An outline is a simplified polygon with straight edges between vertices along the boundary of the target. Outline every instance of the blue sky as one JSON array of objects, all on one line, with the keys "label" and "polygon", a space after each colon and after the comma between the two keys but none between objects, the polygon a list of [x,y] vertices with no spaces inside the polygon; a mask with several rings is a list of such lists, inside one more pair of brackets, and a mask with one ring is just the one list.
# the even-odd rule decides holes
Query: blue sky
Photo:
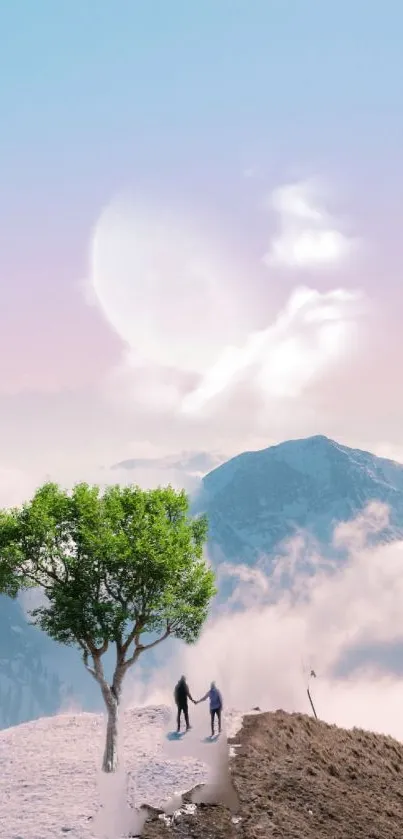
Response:
[{"label": "blue sky", "polygon": [[200,169],[241,166],[251,158],[265,158],[274,165],[284,165],[297,142],[301,156],[361,160],[372,156],[380,146],[392,152],[400,148],[402,126],[401,47],[403,8],[399,2],[322,2],[310,0],[184,2],[91,2],[87,1],[6,3],[0,12],[2,34],[0,94],[5,125],[1,142],[9,164],[19,164],[14,175],[34,181],[44,176],[54,186],[71,176],[95,180],[103,164],[105,186],[136,173],[136,166],[165,171]]},{"label": "blue sky", "polygon": [[[403,211],[403,113],[402,60],[403,7],[400,2],[305,0],[203,0],[199,2],[168,0],[68,0],[16,0],[0,6],[0,169],[1,279],[0,338],[0,380],[4,396],[3,417],[9,417],[5,437],[22,427],[31,409],[21,405],[34,393],[36,416],[50,418],[43,445],[52,436],[55,448],[63,447],[55,435],[66,405],[77,404],[77,423],[91,434],[92,417],[103,411],[91,395],[122,356],[122,340],[98,306],[88,306],[82,287],[88,279],[91,235],[105,207],[121,192],[132,193],[137,200],[171,213],[178,234],[180,214],[208,241],[209,259],[218,241],[229,271],[239,272],[245,300],[259,314],[259,326],[286,305],[291,291],[302,283],[326,290],[355,283],[393,303],[379,322],[379,331],[396,318],[403,296],[400,274],[401,219]],[[277,186],[315,177],[330,185],[323,216],[340,215],[344,234],[365,238],[366,262],[346,264],[338,277],[288,270],[279,274],[262,266],[273,230],[267,207]],[[325,431],[320,414],[313,412],[299,430]],[[130,421],[128,417],[115,457],[123,460]],[[271,440],[292,432],[291,426],[267,431]],[[3,453],[11,463],[22,436]],[[51,415],[49,391],[59,403]],[[392,432],[385,427],[382,437],[388,441]],[[401,444],[393,430],[393,445]],[[112,421],[105,413],[105,428]]]}]

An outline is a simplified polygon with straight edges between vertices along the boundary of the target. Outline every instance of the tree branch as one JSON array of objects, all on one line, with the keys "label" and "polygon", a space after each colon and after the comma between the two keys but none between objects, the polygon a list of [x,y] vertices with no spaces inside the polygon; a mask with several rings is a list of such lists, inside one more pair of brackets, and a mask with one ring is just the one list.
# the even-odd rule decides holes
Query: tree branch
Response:
[{"label": "tree branch", "polygon": [[108,649],[109,644],[108,640],[105,640],[100,648],[96,648],[95,647],[96,655],[100,657],[106,653]]},{"label": "tree branch", "polygon": [[[109,707],[114,700],[118,701],[118,695],[115,683],[111,687],[106,680],[101,660],[101,656],[106,650],[108,646],[108,642],[106,640],[99,650],[92,642],[90,638],[86,638],[85,642],[88,646],[88,650],[82,642],[79,642],[83,649],[83,658],[84,664],[87,670],[97,682],[99,685],[106,705]],[[90,653],[92,657],[94,666],[92,669],[88,664],[88,657]]]},{"label": "tree branch", "polygon": [[[37,548],[35,551],[36,556],[34,560],[30,559],[29,562],[35,565],[36,569],[39,573],[51,578],[54,582],[59,583],[63,582],[54,570],[47,568],[44,569],[41,563],[40,557],[41,547],[39,547],[39,552]],[[24,554],[27,558],[33,553],[27,539],[23,535],[22,540]],[[38,581],[34,577],[35,572],[25,573],[24,568],[24,559],[19,565],[21,572],[24,576],[29,578],[36,582]],[[50,556],[49,560],[53,567],[53,560]],[[39,583],[45,588],[47,584]]]},{"label": "tree branch", "polygon": [[107,652],[109,644],[109,642],[106,638],[101,646],[98,649],[89,636],[83,638],[91,655],[95,662],[95,658],[99,658]]},{"label": "tree branch", "polygon": [[125,656],[132,642],[134,641],[137,647],[139,644],[138,640],[140,636],[142,626],[138,618],[136,621],[132,631],[131,632],[122,647],[123,656],[124,654]]},{"label": "tree branch", "polygon": [[113,592],[113,591],[106,580],[105,578],[103,581],[107,593],[113,600],[117,600],[119,602],[123,609],[127,609],[127,601],[125,601],[123,597],[118,593],[120,592]]},{"label": "tree branch", "polygon": [[147,645],[139,645],[138,648],[141,652],[151,649],[159,644],[167,638],[170,634],[171,630],[169,626],[163,636]]},{"label": "tree branch", "polygon": [[131,657],[124,663],[123,667],[125,672],[132,666],[139,657],[142,651],[140,647],[136,647],[135,651]]},{"label": "tree branch", "polygon": [[[106,639],[102,646],[98,649],[89,637],[86,637],[83,642],[81,639],[76,639],[83,652],[83,662],[86,669],[100,685],[103,692],[109,693],[110,688],[106,681],[102,664],[101,657],[108,649],[108,642]],[[92,669],[88,663],[88,658],[91,654],[94,666]]]},{"label": "tree branch", "polygon": [[80,641],[78,641],[79,645],[82,647],[83,651],[83,662],[85,667],[89,673],[93,676],[96,681],[98,681],[97,676],[94,670],[89,666],[88,661],[89,652],[88,651],[84,644]]},{"label": "tree branch", "polygon": [[22,562],[17,565],[17,573],[21,576],[22,580],[29,580],[39,587],[43,588],[46,591],[51,590],[53,586],[44,582],[39,575],[39,578],[36,574],[43,574],[44,576],[48,576],[55,582],[60,582],[59,578],[51,572],[44,570],[42,566],[38,565],[37,567],[37,571],[33,570],[26,570],[24,567],[24,562]]},{"label": "tree branch", "polygon": [[124,657],[123,648],[122,635],[121,632],[119,636],[115,638],[116,649],[117,655],[117,662],[121,662]]},{"label": "tree branch", "polygon": [[53,586],[49,584],[45,584],[41,579],[36,577],[32,572],[28,573],[21,571],[20,572],[22,580],[29,580],[33,582],[37,586],[47,591],[52,591]]},{"label": "tree branch", "polygon": [[124,667],[125,671],[130,668],[144,651],[154,648],[166,639],[170,635],[171,629],[170,625],[168,625],[165,633],[159,638],[147,645],[143,645],[136,643],[135,651],[131,657],[125,663]]},{"label": "tree branch", "polygon": [[63,554],[63,548],[61,548],[60,544],[60,540],[56,534],[55,540],[58,551],[58,556],[59,560],[63,563],[65,577],[63,582],[65,583],[68,581],[69,577],[69,571],[67,563],[65,558]]}]

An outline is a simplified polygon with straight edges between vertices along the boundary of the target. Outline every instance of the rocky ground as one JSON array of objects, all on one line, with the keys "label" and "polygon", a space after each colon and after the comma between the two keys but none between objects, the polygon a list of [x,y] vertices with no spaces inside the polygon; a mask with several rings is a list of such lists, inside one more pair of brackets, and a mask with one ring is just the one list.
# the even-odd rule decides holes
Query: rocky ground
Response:
[{"label": "rocky ground", "polygon": [[231,745],[236,755],[230,762],[231,783],[237,795],[229,799],[225,779],[217,798],[224,793],[226,804],[191,804],[200,789],[184,797],[185,810],[170,819],[155,811],[149,815],[143,830],[144,839],[246,839],[361,839],[400,839],[403,835],[403,745],[389,737],[380,736],[356,729],[347,731],[314,720],[307,716],[280,712],[245,716],[242,729]]}]

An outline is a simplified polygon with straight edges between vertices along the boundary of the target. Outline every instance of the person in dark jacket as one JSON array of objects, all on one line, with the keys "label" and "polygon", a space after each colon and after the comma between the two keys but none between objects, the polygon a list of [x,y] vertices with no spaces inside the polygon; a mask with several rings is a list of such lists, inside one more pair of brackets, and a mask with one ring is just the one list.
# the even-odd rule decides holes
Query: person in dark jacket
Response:
[{"label": "person in dark jacket", "polygon": [[209,698],[209,704],[211,723],[211,735],[214,736],[214,726],[215,716],[217,716],[219,734],[221,731],[221,718],[223,702],[221,693],[216,686],[215,682],[211,682],[210,688],[207,692],[198,702],[202,702]]},{"label": "person in dark jacket", "polygon": [[186,680],[185,676],[182,676],[175,687],[174,696],[177,707],[177,733],[180,733],[181,717],[183,711],[187,732],[190,728],[188,705],[188,698],[195,704],[195,700],[191,696]]}]

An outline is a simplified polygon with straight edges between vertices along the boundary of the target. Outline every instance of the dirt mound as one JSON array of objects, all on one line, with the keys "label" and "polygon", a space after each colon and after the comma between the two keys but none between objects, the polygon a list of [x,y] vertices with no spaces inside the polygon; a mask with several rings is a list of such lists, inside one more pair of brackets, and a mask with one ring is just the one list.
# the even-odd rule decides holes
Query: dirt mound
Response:
[{"label": "dirt mound", "polygon": [[171,836],[185,839],[255,839],[275,837],[287,839],[401,839],[403,819],[403,745],[391,738],[358,730],[346,731],[299,714],[289,714],[280,711],[244,717],[243,729],[233,742],[240,745],[231,764],[231,777],[239,798],[239,808],[236,815],[223,806],[199,805],[194,813],[185,813],[168,827],[161,820],[147,821],[142,836],[152,839]]}]

